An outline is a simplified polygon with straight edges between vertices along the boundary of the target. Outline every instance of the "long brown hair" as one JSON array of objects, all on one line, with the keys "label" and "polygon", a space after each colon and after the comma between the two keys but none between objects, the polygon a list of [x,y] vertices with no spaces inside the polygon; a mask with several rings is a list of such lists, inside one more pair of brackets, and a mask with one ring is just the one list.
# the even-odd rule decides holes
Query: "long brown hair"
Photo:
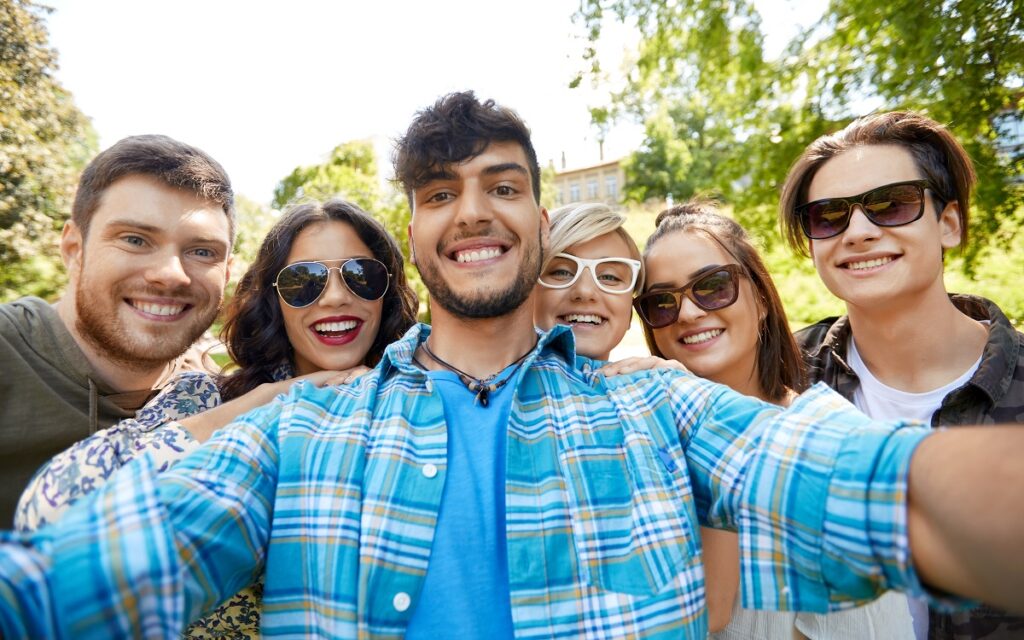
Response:
[{"label": "long brown hair", "polygon": [[[736,222],[718,213],[714,202],[707,200],[692,200],[661,212],[656,219],[656,229],[647,241],[644,254],[646,258],[654,245],[665,236],[676,233],[701,233],[716,243],[743,268],[766,315],[759,328],[758,344],[755,364],[760,387],[771,401],[780,402],[785,398],[788,389],[802,391],[806,386],[806,377],[801,354],[790,330],[781,300],[773,281],[745,230]],[[645,339],[652,355],[665,357],[656,344],[652,330],[646,323],[642,323]]]},{"label": "long brown hair", "polygon": [[221,335],[230,356],[240,369],[221,380],[221,395],[225,401],[244,394],[261,384],[273,381],[273,372],[283,363],[292,364],[293,349],[287,337],[277,294],[272,285],[278,273],[286,266],[289,253],[297,235],[308,226],[334,220],[349,225],[372,252],[373,257],[385,264],[391,275],[390,285],[383,299],[380,327],[363,363],[373,367],[380,359],[385,348],[404,334],[416,321],[418,299],[406,280],[402,255],[396,242],[379,222],[354,204],[336,199],[322,203],[303,203],[288,210],[269,232],[260,247],[255,260],[239,282],[233,298],[229,304]]}]

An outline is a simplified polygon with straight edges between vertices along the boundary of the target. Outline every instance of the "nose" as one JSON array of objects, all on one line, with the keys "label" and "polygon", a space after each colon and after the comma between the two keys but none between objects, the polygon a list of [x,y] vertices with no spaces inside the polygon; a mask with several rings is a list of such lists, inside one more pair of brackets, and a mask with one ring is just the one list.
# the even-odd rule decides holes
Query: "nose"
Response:
[{"label": "nose", "polygon": [[334,307],[339,307],[351,301],[353,295],[343,281],[340,269],[336,268],[332,268],[329,273],[328,280],[325,289],[321,295],[316,301],[318,306],[327,308]]},{"label": "nose", "polygon": [[189,285],[191,280],[180,257],[177,253],[164,252],[154,256],[153,260],[144,270],[144,277],[147,283],[168,289],[172,289]]},{"label": "nose", "polygon": [[456,221],[461,226],[477,226],[489,224],[493,219],[493,213],[489,205],[486,194],[468,184],[458,198],[457,204]]},{"label": "nose", "polygon": [[691,323],[707,315],[707,312],[698,306],[686,295],[682,295],[680,307],[677,319],[677,323]]},{"label": "nose", "polygon": [[881,228],[869,220],[866,215],[862,206],[858,204],[853,206],[849,223],[842,235],[844,245],[854,245],[861,243],[878,239],[881,233]]},{"label": "nose", "polygon": [[599,289],[596,284],[593,271],[588,267],[583,267],[583,271],[571,288],[571,298],[573,301],[594,300],[599,294]]}]

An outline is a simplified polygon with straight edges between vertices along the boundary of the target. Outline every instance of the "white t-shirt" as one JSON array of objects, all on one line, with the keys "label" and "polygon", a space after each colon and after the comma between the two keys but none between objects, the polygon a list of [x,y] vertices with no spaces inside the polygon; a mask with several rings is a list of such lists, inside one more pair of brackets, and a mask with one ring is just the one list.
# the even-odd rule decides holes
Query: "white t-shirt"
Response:
[{"label": "white t-shirt", "polygon": [[[966,371],[954,380],[938,388],[922,393],[910,393],[885,385],[874,376],[863,361],[851,335],[847,347],[847,362],[861,382],[854,393],[853,402],[856,407],[871,418],[880,420],[903,419],[916,419],[930,424],[932,416],[940,407],[943,399],[951,392],[965,385],[975,373],[981,362],[981,357]],[[928,628],[928,607],[926,601],[921,599],[907,598],[917,640],[926,640]]]}]

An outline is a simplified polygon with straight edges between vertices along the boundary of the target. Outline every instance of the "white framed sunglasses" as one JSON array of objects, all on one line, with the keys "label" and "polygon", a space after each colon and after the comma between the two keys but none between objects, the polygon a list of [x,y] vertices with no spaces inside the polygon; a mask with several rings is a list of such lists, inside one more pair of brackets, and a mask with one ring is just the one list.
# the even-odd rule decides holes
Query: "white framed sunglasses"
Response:
[{"label": "white framed sunglasses", "polygon": [[623,294],[633,292],[639,275],[641,264],[638,260],[617,257],[593,259],[580,258],[569,253],[559,253],[554,256],[543,270],[538,280],[539,284],[548,288],[561,289],[570,287],[576,283],[583,271],[588,270],[599,289],[609,294]]}]

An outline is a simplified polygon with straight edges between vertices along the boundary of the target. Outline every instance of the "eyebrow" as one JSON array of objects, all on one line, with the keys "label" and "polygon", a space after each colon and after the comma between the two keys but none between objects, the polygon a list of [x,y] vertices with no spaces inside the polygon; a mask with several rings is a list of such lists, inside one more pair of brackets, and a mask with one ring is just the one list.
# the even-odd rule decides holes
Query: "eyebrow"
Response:
[{"label": "eyebrow", "polygon": [[512,171],[526,176],[530,175],[527,169],[517,162],[507,162],[489,166],[483,169],[482,174],[488,176]]},{"label": "eyebrow", "polygon": [[[709,264],[691,273],[686,281],[682,286],[689,284],[703,275],[714,270],[722,267],[724,265],[716,264]],[[673,285],[675,283],[660,282],[649,285],[648,289],[651,290],[659,289],[680,288]]]},{"label": "eyebrow", "polygon": [[[166,230],[160,227],[140,222],[133,219],[114,219],[108,223],[107,228],[114,231],[127,228],[152,233],[162,233]],[[205,235],[192,238],[190,241],[194,243],[218,245],[223,248],[228,248],[230,243],[219,237]]]}]

